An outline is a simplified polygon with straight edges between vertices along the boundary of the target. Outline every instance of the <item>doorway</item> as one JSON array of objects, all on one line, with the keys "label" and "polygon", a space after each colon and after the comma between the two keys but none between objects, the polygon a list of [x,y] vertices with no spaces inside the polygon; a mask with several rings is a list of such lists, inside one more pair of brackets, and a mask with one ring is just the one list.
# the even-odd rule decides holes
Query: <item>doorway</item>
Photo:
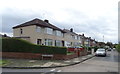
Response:
[{"label": "doorway", "polygon": [[42,40],[41,39],[37,39],[37,44],[40,45],[42,44]]}]

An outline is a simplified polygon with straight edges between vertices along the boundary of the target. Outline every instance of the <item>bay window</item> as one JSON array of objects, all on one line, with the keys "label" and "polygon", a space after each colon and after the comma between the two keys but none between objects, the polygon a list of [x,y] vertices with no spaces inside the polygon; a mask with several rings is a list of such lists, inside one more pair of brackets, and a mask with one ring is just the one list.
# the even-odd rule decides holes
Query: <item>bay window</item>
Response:
[{"label": "bay window", "polygon": [[53,44],[53,40],[51,39],[45,39],[45,45],[48,46],[52,46]]},{"label": "bay window", "polygon": [[60,46],[58,47],[62,46],[61,43],[62,45],[62,41],[58,40],[55,40],[55,46]]}]

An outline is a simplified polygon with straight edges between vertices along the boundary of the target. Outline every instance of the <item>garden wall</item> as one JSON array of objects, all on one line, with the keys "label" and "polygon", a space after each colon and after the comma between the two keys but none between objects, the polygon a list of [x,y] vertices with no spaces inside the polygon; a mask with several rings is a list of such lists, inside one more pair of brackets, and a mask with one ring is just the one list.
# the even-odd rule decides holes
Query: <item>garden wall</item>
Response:
[{"label": "garden wall", "polygon": [[[2,53],[2,58],[10,58],[23,59],[42,59],[42,58],[42,54],[34,53],[25,53],[11,52],[0,52],[1,55]],[[71,59],[77,57],[77,54],[68,55],[60,54],[53,54],[53,58],[52,59],[57,60],[64,60]],[[52,58],[46,58],[48,57],[44,58],[43,59],[50,59]]]}]

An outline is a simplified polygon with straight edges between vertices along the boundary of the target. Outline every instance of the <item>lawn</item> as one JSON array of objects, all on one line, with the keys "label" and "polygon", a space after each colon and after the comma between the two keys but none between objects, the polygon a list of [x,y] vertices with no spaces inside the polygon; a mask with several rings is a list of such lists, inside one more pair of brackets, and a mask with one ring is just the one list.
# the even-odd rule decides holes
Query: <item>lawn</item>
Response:
[{"label": "lawn", "polygon": [[0,67],[3,66],[4,66],[10,63],[9,61],[5,60],[0,60]]},{"label": "lawn", "polygon": [[73,52],[67,52],[67,55],[71,55],[75,53]]}]

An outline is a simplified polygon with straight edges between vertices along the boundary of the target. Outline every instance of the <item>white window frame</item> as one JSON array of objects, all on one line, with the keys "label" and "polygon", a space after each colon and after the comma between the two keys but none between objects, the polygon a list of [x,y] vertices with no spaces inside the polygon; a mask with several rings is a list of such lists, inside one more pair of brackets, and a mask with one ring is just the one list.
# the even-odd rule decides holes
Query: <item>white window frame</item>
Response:
[{"label": "white window frame", "polygon": [[45,39],[45,45],[48,46],[53,46],[53,40],[51,39]]},{"label": "white window frame", "polygon": [[62,41],[58,40],[55,40],[55,46],[61,47],[62,45]]},{"label": "white window frame", "polygon": [[41,27],[37,26],[36,27],[36,32],[41,32]]},{"label": "white window frame", "polygon": [[49,34],[53,34],[53,29],[49,28],[46,28],[46,33]]}]

